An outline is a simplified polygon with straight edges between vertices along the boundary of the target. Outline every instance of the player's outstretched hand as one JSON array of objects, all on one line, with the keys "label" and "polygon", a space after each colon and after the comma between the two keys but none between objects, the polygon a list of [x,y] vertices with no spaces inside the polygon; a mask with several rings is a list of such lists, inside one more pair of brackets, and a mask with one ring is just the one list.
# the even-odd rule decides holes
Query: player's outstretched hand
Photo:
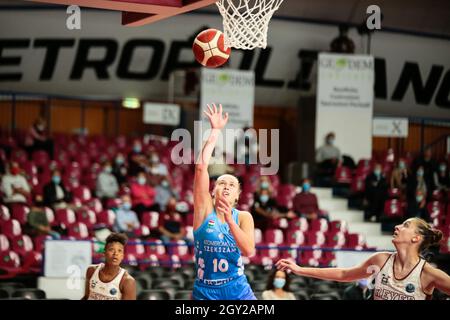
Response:
[{"label": "player's outstretched hand", "polygon": [[294,274],[298,274],[301,270],[301,267],[296,264],[290,260],[286,259],[280,259],[276,264],[277,269],[284,271],[290,271],[294,273]]},{"label": "player's outstretched hand", "polygon": [[216,106],[214,103],[212,104],[213,108],[208,104],[207,103],[208,110],[203,111],[204,113],[208,118],[210,122],[211,128],[216,129],[222,129],[226,124],[228,120],[228,113],[225,113],[225,115],[222,115],[222,106],[223,105],[219,104],[219,108],[218,110]]}]

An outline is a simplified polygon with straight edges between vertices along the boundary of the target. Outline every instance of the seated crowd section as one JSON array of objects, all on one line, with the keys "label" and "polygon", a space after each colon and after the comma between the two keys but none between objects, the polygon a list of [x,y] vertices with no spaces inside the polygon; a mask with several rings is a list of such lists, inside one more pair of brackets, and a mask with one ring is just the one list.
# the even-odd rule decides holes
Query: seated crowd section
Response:
[{"label": "seated crowd section", "polygon": [[[171,154],[176,143],[161,137],[151,135],[140,138],[71,135],[55,134],[51,144],[44,144],[31,148],[22,143],[25,135],[3,136],[0,143],[1,196],[0,213],[0,279],[9,279],[21,274],[41,274],[45,242],[51,239],[92,240],[93,264],[102,261],[102,242],[110,231],[124,232],[129,236],[124,263],[137,271],[174,269],[193,270],[194,256],[192,243],[194,159],[191,155],[191,164],[175,165],[171,160]],[[255,270],[269,270],[279,258],[291,258],[306,266],[332,266],[336,264],[334,249],[371,250],[378,249],[368,247],[363,234],[349,233],[347,221],[331,221],[326,210],[321,210],[319,200],[311,190],[312,181],[305,179],[301,186],[281,183],[279,175],[260,176],[260,165],[233,164],[219,168],[212,168],[211,177],[230,172],[239,178],[242,189],[237,208],[251,212],[255,222],[256,255],[243,261],[249,266],[248,276]],[[447,202],[449,189],[429,187],[426,165],[422,164],[412,171],[409,158],[382,162],[376,159],[363,159],[354,167],[338,165],[333,174],[333,186],[337,194],[345,194],[351,201],[359,198],[364,205],[368,221],[373,216],[384,223],[397,223],[407,216],[423,216],[444,232],[445,242],[440,251],[448,253],[450,206]],[[408,202],[412,193],[416,203],[413,212]],[[377,194],[379,185],[383,185],[383,191]],[[179,289],[188,289],[190,282]],[[211,190],[215,184],[211,179]],[[425,174],[419,175],[421,168]],[[141,287],[146,288],[145,280]]]}]

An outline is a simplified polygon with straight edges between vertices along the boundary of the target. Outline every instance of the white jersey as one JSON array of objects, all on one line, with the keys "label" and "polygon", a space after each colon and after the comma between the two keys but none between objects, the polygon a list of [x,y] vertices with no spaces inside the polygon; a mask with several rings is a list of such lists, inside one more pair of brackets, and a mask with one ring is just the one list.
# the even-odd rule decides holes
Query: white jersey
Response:
[{"label": "white jersey", "polygon": [[396,253],[390,255],[378,274],[375,279],[374,300],[423,300],[431,298],[423,292],[421,281],[421,274],[426,261],[421,258],[414,268],[410,272],[406,277],[399,279],[394,276],[394,264],[396,256]]},{"label": "white jersey", "polygon": [[88,300],[121,300],[120,282],[125,274],[126,270],[121,267],[118,275],[114,279],[109,282],[105,283],[100,280],[99,273],[103,268],[105,264],[101,263],[94,266],[95,270],[89,282],[90,290]]}]

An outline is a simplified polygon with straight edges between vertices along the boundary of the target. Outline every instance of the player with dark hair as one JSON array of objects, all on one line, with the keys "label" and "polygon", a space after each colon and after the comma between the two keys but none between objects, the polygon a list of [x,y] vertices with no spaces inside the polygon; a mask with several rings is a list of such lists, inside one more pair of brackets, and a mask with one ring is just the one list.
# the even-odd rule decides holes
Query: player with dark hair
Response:
[{"label": "player with dark hair", "polygon": [[381,252],[373,254],[368,260],[357,266],[349,268],[306,268],[298,266],[294,262],[284,259],[277,262],[278,269],[291,271],[297,275],[327,280],[345,282],[353,282],[364,278],[375,277],[374,300],[421,300],[430,299],[435,288],[450,296],[450,276],[438,269],[431,266],[421,255],[431,246],[438,245],[442,238],[442,232],[432,227],[425,221],[419,218],[411,218],[396,226],[392,241],[396,249],[395,253]]},{"label": "player with dark hair", "polygon": [[120,265],[124,257],[124,250],[128,239],[126,235],[118,233],[112,233],[106,238],[105,251],[105,264],[101,263],[97,265],[91,266],[86,271],[85,294],[82,300],[136,300],[136,286],[134,278],[131,277],[126,270],[120,267]]}]

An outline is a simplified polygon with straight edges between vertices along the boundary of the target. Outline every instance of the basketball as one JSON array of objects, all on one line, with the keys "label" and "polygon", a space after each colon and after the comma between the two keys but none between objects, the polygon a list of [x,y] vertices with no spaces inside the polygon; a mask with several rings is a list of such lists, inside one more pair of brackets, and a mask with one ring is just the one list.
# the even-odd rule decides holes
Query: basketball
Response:
[{"label": "basketball", "polygon": [[208,29],[199,33],[195,39],[193,45],[193,49],[194,55],[197,61],[204,66],[212,68],[218,67],[223,65],[228,59],[232,48],[226,48],[224,44],[224,36],[222,32],[218,30],[214,29]]}]

